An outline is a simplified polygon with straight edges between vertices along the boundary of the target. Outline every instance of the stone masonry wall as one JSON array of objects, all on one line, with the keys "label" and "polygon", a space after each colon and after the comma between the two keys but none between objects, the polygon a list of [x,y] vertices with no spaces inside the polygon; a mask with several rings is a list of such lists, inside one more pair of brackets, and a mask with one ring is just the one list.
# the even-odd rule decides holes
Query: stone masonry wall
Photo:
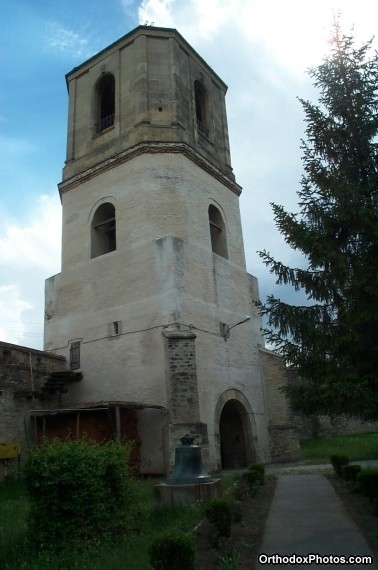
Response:
[{"label": "stone masonry wall", "polygon": [[[328,437],[338,435],[350,435],[362,433],[374,432],[378,432],[378,422],[367,421],[363,421],[358,418],[345,416],[341,415],[337,416],[306,416],[303,414],[295,413],[292,418],[297,428],[300,442],[317,437]],[[298,383],[299,379],[295,369],[287,369],[288,378],[288,382],[292,384]]]},{"label": "stone masonry wall", "polygon": [[196,335],[191,332],[186,332],[175,331],[171,332],[163,332],[166,339],[166,363],[167,385],[168,415],[169,423],[190,423],[199,421],[199,409],[197,379],[195,355],[195,341]]},{"label": "stone masonry wall", "polygon": [[[280,450],[281,442],[285,445],[285,440],[293,439],[291,445],[296,446],[295,442],[302,442],[317,437],[328,437],[338,435],[351,435],[378,431],[378,422],[365,422],[357,418],[342,416],[309,416],[291,411],[289,403],[280,389],[283,385],[298,382],[298,377],[295,370],[285,367],[281,358],[273,352],[262,350],[264,373],[270,418],[270,425],[269,429],[275,453],[279,458],[282,454]],[[287,421],[287,428],[283,427]]]},{"label": "stone masonry wall", "polygon": [[[56,397],[49,400],[42,399],[42,388],[47,377],[51,373],[65,370],[65,358],[33,349],[4,342],[0,342],[0,442],[5,443],[12,442],[19,443],[21,448],[21,459],[26,455],[28,443],[28,434],[29,424],[27,415],[30,409],[54,407],[58,403]],[[2,472],[0,464],[0,478]]]},{"label": "stone masonry wall", "polygon": [[200,422],[195,351],[195,343],[196,335],[189,331],[172,330],[164,332],[165,341],[168,424],[166,433],[168,454],[166,470],[170,473],[174,465],[175,450],[180,444],[180,438],[187,433],[198,436],[196,443],[202,447],[202,459],[205,465],[209,458],[207,426]]},{"label": "stone masonry wall", "polygon": [[290,408],[289,403],[282,389],[288,382],[288,378],[287,371],[282,359],[274,353],[261,347],[260,352],[260,356],[265,388],[265,394],[269,420],[269,425],[271,460],[273,462],[279,462],[292,461],[298,459],[300,455],[298,435],[292,412]]},{"label": "stone masonry wall", "polygon": [[297,427],[300,442],[317,437],[328,437],[338,435],[349,435],[373,432],[378,432],[378,422],[363,421],[358,419],[345,416],[313,416],[309,417],[302,414],[294,414],[294,421]]}]

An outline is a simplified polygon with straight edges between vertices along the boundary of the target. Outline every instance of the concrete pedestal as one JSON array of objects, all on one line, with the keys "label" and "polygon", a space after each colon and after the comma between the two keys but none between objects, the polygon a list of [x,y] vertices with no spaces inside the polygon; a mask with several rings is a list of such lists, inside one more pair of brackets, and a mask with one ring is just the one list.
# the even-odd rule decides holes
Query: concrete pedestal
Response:
[{"label": "concrete pedestal", "polygon": [[158,507],[167,507],[191,504],[197,501],[206,501],[221,495],[221,479],[214,479],[214,480],[206,483],[198,484],[192,484],[174,485],[165,483],[159,484],[155,486],[155,497]]}]

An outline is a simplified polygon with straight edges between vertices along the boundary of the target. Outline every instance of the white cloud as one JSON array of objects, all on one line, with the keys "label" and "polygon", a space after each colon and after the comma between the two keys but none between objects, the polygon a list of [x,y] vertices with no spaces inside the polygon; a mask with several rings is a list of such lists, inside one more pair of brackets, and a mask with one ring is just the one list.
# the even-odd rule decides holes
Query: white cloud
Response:
[{"label": "white cloud", "polygon": [[61,216],[61,210],[58,197],[52,197],[44,195],[40,197],[35,206],[30,210],[26,222],[12,221],[6,213],[1,213],[0,234],[0,334],[1,340],[42,348],[42,339],[44,304],[44,280],[60,270]]},{"label": "white cloud", "polygon": [[156,26],[173,27],[174,17],[170,10],[175,1],[176,0],[143,0],[138,10],[138,15],[140,24],[143,25],[147,23],[152,23],[152,21]]},{"label": "white cloud", "polygon": [[18,222],[7,222],[3,228],[3,235],[0,234],[0,265],[7,266],[7,270],[12,267],[32,268],[47,271],[52,265],[56,265],[56,259],[59,259],[61,227],[61,211],[58,199],[44,195],[39,198],[36,208],[31,211],[29,220],[23,225]]},{"label": "white cloud", "polygon": [[76,32],[70,29],[64,27],[57,22],[51,22],[49,28],[48,43],[49,47],[66,54],[85,58],[90,56],[93,52],[93,50],[89,44],[88,38],[82,37]]},{"label": "white cloud", "polygon": [[[143,0],[139,8],[139,23],[152,22],[157,26],[175,27],[198,50],[200,43],[221,41],[223,48],[232,44],[241,51],[257,45],[267,51],[267,56],[275,59],[285,68],[294,73],[301,74],[310,66],[317,65],[327,50],[327,43],[334,18],[340,15],[342,27],[348,31],[354,26],[356,35],[365,39],[374,34],[374,24],[378,15],[378,8],[369,0],[360,0],[357,9],[354,0],[319,0],[315,4],[301,0],[288,0],[284,2],[272,0],[178,0]],[[226,30],[233,30],[230,37],[220,37]]]},{"label": "white cloud", "polygon": [[25,325],[23,321],[23,315],[25,311],[32,308],[32,305],[21,298],[21,293],[18,285],[8,285],[4,286],[0,286],[0,339],[4,341],[16,344],[22,344],[25,331]]}]

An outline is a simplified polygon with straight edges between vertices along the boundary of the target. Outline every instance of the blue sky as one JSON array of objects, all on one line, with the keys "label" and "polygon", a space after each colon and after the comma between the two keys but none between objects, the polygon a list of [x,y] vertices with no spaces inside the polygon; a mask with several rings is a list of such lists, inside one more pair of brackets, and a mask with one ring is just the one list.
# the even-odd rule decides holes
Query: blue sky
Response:
[{"label": "blue sky", "polygon": [[241,209],[247,265],[249,271],[258,277],[262,299],[270,292],[278,293],[273,279],[255,252],[265,248],[281,260],[295,265],[299,261],[297,254],[286,247],[275,228],[269,203],[275,201],[290,210],[295,209],[301,171],[300,139],[303,135],[303,115],[297,97],[317,99],[305,69],[319,63],[325,53],[333,16],[340,10],[342,26],[348,31],[354,25],[355,35],[364,41],[372,36],[378,19],[378,4],[370,0],[320,0],[316,3],[302,0],[105,0],[0,0],[2,25],[0,40],[1,81],[0,100],[0,339],[37,348],[43,346],[44,279],[60,271],[60,204],[57,189],[65,159],[67,109],[66,73],[140,24],[174,27],[184,36],[229,86],[227,103],[232,162],[237,181],[243,186]]}]

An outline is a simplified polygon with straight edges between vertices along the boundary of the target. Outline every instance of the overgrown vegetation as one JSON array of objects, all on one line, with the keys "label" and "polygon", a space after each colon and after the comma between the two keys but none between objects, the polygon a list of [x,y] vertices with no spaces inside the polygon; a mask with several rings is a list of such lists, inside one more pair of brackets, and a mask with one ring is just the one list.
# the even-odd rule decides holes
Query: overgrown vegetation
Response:
[{"label": "overgrown vegetation", "polygon": [[99,445],[84,441],[58,441],[51,443],[46,443],[39,448],[30,452],[29,458],[24,468],[24,476],[30,499],[29,526],[30,540],[37,546],[52,546],[56,549],[75,542],[89,546],[94,541],[105,538],[114,539],[127,530],[127,525],[133,524],[131,515],[135,508],[135,501],[132,496],[128,466],[130,447],[119,445],[113,442]]},{"label": "overgrown vegetation", "polygon": [[[36,452],[26,470],[27,485],[22,481],[10,481],[0,485],[0,566],[2,570],[52,570],[56,569],[105,570],[109,569],[150,570],[148,548],[156,533],[162,530],[187,532],[192,530],[203,516],[203,504],[195,504],[191,506],[159,509],[155,508],[154,491],[155,480],[137,480],[130,477],[125,469],[125,453],[116,446],[94,446],[93,451],[100,465],[94,466],[84,461],[85,452],[80,444],[65,464],[57,449],[44,449],[47,454],[44,459]],[[110,502],[110,510],[115,518],[119,514],[121,519],[110,521],[107,515],[99,521],[99,515],[107,505],[100,507],[98,513],[93,509],[97,499],[96,493],[102,494],[103,499]],[[87,491],[75,489],[86,475],[94,495],[90,496]],[[69,477],[77,460],[79,464],[76,480]],[[36,533],[38,528],[47,539],[45,544]],[[109,476],[108,483],[93,480]],[[48,489],[48,496],[42,497],[42,488]],[[48,529],[47,520],[51,521],[51,534]],[[59,504],[63,509],[59,522]],[[58,485],[53,489],[52,477]],[[122,456],[122,475],[119,460]],[[56,468],[59,462],[61,467],[61,472]],[[119,488],[121,492],[120,497],[115,490]],[[82,504],[88,500],[92,506]],[[46,521],[38,520],[45,515]],[[105,465],[109,465],[105,476]],[[34,477],[41,478],[40,484]],[[47,471],[43,475],[44,465]],[[58,530],[60,524],[64,529]],[[29,488],[32,496],[27,493]]]},{"label": "overgrown vegetation", "polygon": [[148,548],[148,552],[151,565],[154,570],[171,570],[175,568],[182,570],[194,570],[195,556],[195,542],[192,534],[175,531],[167,531],[156,536]]},{"label": "overgrown vegetation", "polygon": [[[72,482],[52,466],[62,461],[64,453],[59,454],[56,448],[46,449],[48,458],[42,461],[42,456],[33,457],[25,472],[27,481],[10,481],[0,485],[0,550],[1,570],[63,570],[69,569],[92,570],[150,570],[152,564],[157,568],[176,568],[192,570],[193,544],[199,553],[204,546],[197,532],[191,532],[205,516],[206,505],[202,503],[171,508],[155,508],[154,487],[156,480],[137,480],[126,474],[126,492],[124,496],[128,509],[128,514],[121,529],[117,524],[115,536],[108,531],[110,527],[98,522],[97,515],[90,517],[93,511],[82,505],[83,512],[88,513],[88,521],[80,514],[79,503],[85,495],[77,495],[73,488],[71,497],[78,503],[72,506],[68,491]],[[257,497],[252,498],[246,485],[239,488],[237,501],[234,492],[241,477],[233,475],[221,481],[225,496],[217,500],[212,508],[216,513],[214,519],[219,528],[215,554],[220,568],[237,568],[238,561],[250,556],[251,545],[244,538],[240,543],[240,535],[246,531],[245,522],[261,525],[262,512],[267,513],[267,506],[256,514],[256,507],[248,508],[244,501],[258,501]],[[42,514],[42,505],[51,519],[52,531],[46,543],[42,543],[35,530],[28,528],[28,521],[38,526],[47,537],[47,525],[34,517]],[[104,465],[110,461],[113,466],[114,454],[119,458],[117,446],[108,449],[105,445],[102,450],[92,449],[98,460],[102,460],[103,466],[98,468],[97,474],[102,478]],[[63,514],[60,521],[67,530],[59,532],[53,528],[59,524],[55,505],[61,505],[62,500],[67,517]],[[41,508],[35,511],[34,502],[38,500],[49,480],[51,484],[49,490],[51,501],[41,498]],[[60,469],[69,473],[76,461],[73,457]],[[83,459],[88,450],[79,446],[77,450],[73,449]],[[254,543],[261,535],[260,527],[250,539]],[[52,488],[51,476],[55,481],[62,492]],[[77,522],[87,529],[76,528],[73,522],[77,515]],[[83,465],[78,465],[78,482]],[[256,469],[261,478],[263,466]],[[96,476],[93,471],[88,477],[90,481]],[[34,479],[41,476],[40,487]],[[206,542],[205,550],[213,548]],[[33,498],[29,497],[28,490],[32,490]],[[269,498],[274,493],[270,487]],[[45,464],[47,473],[42,473]],[[262,494],[265,488],[260,484]],[[124,466],[122,453],[122,471]],[[225,524],[219,526],[219,520]],[[90,526],[89,521],[96,521]]]},{"label": "overgrown vegetation", "polygon": [[344,506],[360,529],[368,543],[374,555],[374,559],[378,559],[378,514],[377,505],[365,495],[356,489],[356,484],[339,477],[330,476],[330,481],[337,492],[340,498],[343,502]]},{"label": "overgrown vegetation", "polygon": [[337,475],[341,478],[343,470],[348,464],[349,460],[348,456],[344,455],[331,455],[330,460],[333,468]]},{"label": "overgrown vegetation", "polygon": [[[256,548],[255,535],[256,527],[260,528],[257,533],[261,539],[262,523],[261,525],[262,503],[257,502],[265,482],[265,466],[261,464],[252,464],[248,470],[229,480],[233,484],[228,486],[224,496],[209,501],[205,507],[208,528],[205,532],[207,539],[207,546],[210,551],[216,554],[216,567],[226,570],[235,570],[241,566],[250,565],[251,555],[249,549]],[[274,494],[270,493],[264,516],[267,515],[269,503]],[[248,539],[244,538],[245,528],[249,528]],[[252,505],[259,505],[259,515],[254,509]],[[270,492],[274,489],[270,486]],[[270,484],[274,480],[269,480]]]},{"label": "overgrown vegetation", "polygon": [[241,481],[239,485],[239,492],[243,482],[246,486],[250,496],[254,496],[258,491],[259,487],[264,484],[265,480],[265,466],[262,464],[252,464],[247,471],[242,474]]},{"label": "overgrown vegetation", "polygon": [[357,464],[352,465],[348,463],[348,458],[344,456],[334,456],[331,457],[331,462],[338,478],[342,480],[344,485],[349,491],[363,494],[370,500],[374,508],[373,512],[378,516],[378,469],[372,467],[362,468],[362,466]]},{"label": "overgrown vegetation", "polygon": [[233,507],[231,500],[227,497],[220,497],[209,501],[205,508],[205,513],[207,518],[214,526],[219,537],[229,537],[231,532],[231,527]]},{"label": "overgrown vegetation", "polygon": [[377,503],[378,499],[378,469],[371,468],[363,469],[357,474],[355,488],[369,498],[369,499]]},{"label": "overgrown vegetation", "polygon": [[346,482],[354,484],[356,482],[357,478],[358,475],[362,468],[360,465],[348,464],[342,467],[341,472],[341,476]]},{"label": "overgrown vegetation", "polygon": [[65,548],[58,551],[54,548],[41,546],[37,552],[28,539],[27,517],[30,511],[30,505],[25,486],[20,482],[0,485],[1,508],[0,513],[0,557],[2,570],[67,570],[67,568],[85,570],[125,570],[150,570],[148,548],[156,533],[162,530],[180,530],[188,533],[203,518],[203,505],[197,504],[191,506],[159,509],[155,509],[154,494],[155,480],[133,480],[131,484],[131,491],[138,506],[134,521],[134,528],[118,537],[116,543],[111,537],[93,537],[91,548],[86,548],[86,543],[68,542]]}]

